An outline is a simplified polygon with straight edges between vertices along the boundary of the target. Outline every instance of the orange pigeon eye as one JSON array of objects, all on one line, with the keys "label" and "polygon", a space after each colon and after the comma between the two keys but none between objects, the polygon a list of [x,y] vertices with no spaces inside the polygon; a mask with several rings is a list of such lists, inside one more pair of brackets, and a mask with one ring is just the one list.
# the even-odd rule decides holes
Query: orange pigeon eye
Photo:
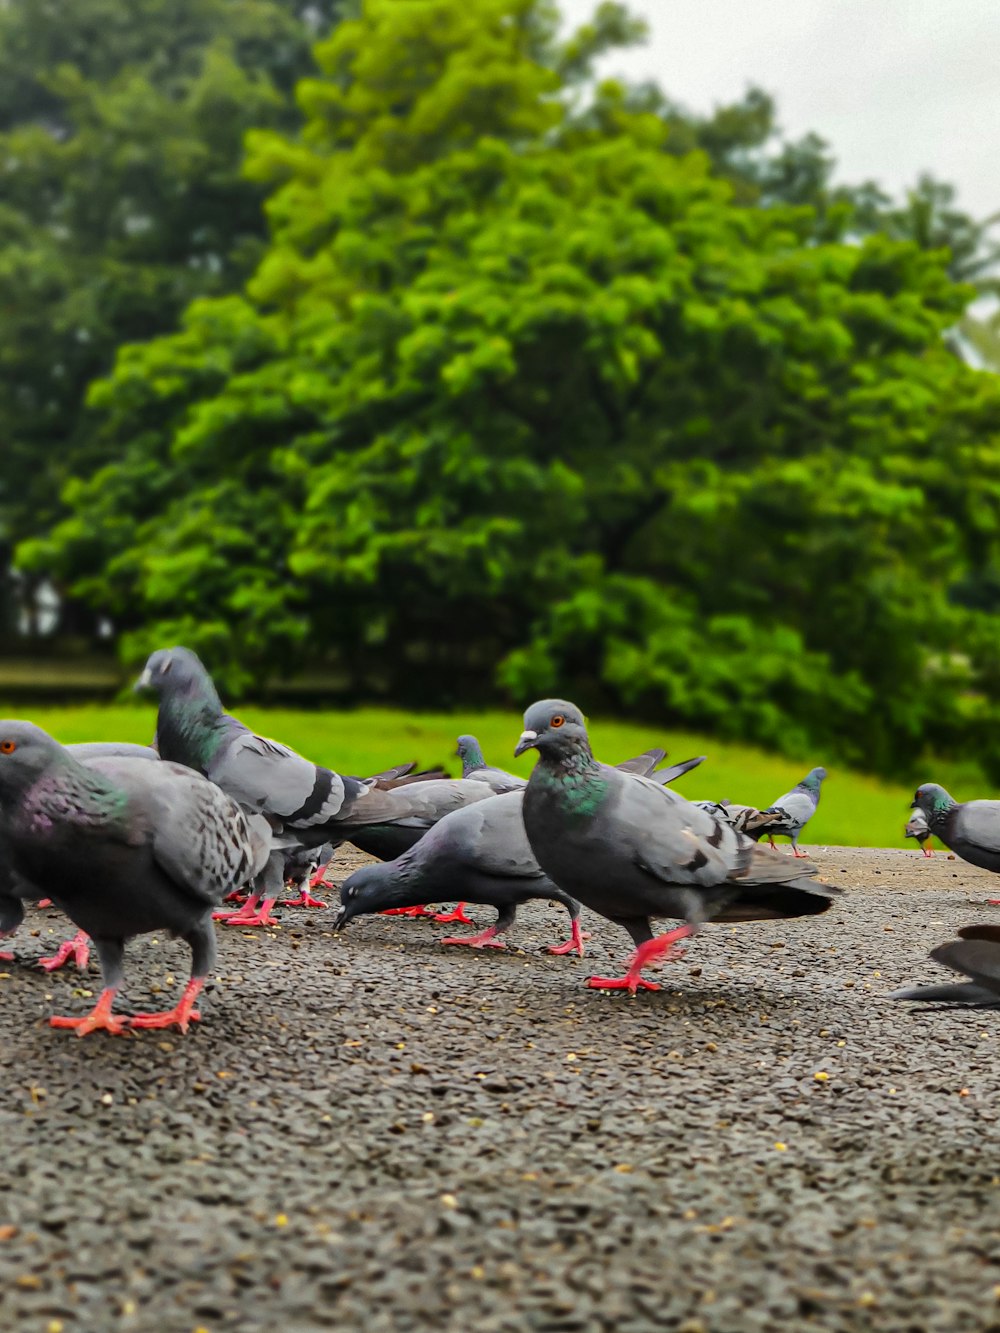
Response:
[{"label": "orange pigeon eye", "polygon": [[553,728],[558,728],[563,726],[565,722],[564,716],[560,715],[556,715],[550,719],[550,726]]},{"label": "orange pigeon eye", "polygon": [[13,753],[17,747],[14,741],[8,739],[0,742],[0,753],[7,754]]}]

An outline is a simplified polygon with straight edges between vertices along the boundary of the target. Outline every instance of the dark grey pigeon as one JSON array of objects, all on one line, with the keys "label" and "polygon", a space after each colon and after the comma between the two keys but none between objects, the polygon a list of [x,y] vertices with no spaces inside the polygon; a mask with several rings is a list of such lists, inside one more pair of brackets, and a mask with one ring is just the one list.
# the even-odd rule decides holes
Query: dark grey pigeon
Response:
[{"label": "dark grey pigeon", "polygon": [[334,926],[339,930],[357,915],[418,906],[460,896],[464,901],[494,906],[499,914],[496,923],[479,935],[448,937],[441,943],[476,947],[504,947],[498,936],[514,925],[517,906],[539,898],[563,903],[570,915],[572,930],[570,941],[551,947],[549,952],[565,953],[575,949],[583,956],[583,937],[578,923],[580,904],[543,874],[528,845],[521,813],[524,792],[503,793],[455,811],[440,820],[409,850],[395,860],[365,866],[351,874],[341,887],[341,909]]},{"label": "dark grey pigeon", "polygon": [[[1000,873],[1000,801],[983,799],[962,803],[956,802],[942,786],[928,782],[917,789],[911,808],[924,814],[930,832],[960,857],[971,864]],[[990,904],[996,904],[998,900],[991,900]]]},{"label": "dark grey pigeon", "polygon": [[[151,747],[125,742],[72,742],[64,747],[83,763],[93,758],[124,757],[158,760],[159,754]],[[8,897],[6,904],[0,900],[0,936],[13,933],[24,918],[23,901],[44,900],[44,895],[22,880],[17,882],[16,896]],[[51,972],[59,969],[72,957],[79,970],[85,970],[89,962],[89,942],[86,932],[79,931],[74,937],[61,944],[53,956],[40,958],[37,962],[41,968]],[[12,878],[8,867],[6,880],[9,893]],[[0,953],[0,959],[12,960],[14,955]],[[0,884],[0,899],[3,899],[3,888]],[[0,866],[0,876],[5,872]]]},{"label": "dark grey pigeon", "polygon": [[962,928],[957,932],[960,939],[937,947],[930,952],[929,958],[969,978],[966,982],[910,987],[893,992],[886,998],[912,1001],[958,1003],[974,1007],[994,1007],[1000,1005],[1000,925],[980,925]]},{"label": "dark grey pigeon", "polygon": [[270,924],[270,913],[284,882],[284,853],[294,845],[309,847],[346,841],[374,826],[412,820],[414,806],[427,805],[429,798],[412,798],[409,793],[436,783],[409,783],[405,778],[386,783],[345,776],[307,760],[286,745],[257,735],[232,715],[225,712],[211,678],[197,655],[181,646],[152,653],[136,685],[158,693],[157,745],[162,758],[184,764],[207,777],[247,810],[264,815],[283,841],[275,840],[272,857],[245,906],[233,914],[218,914],[232,925],[257,926]]},{"label": "dark grey pigeon", "polygon": [[747,827],[747,832],[756,838],[766,836],[773,849],[773,836],[788,836],[791,840],[793,855],[797,857],[806,855],[798,851],[798,837],[805,825],[815,813],[819,803],[822,783],[828,775],[823,767],[812,768],[803,780],[761,812],[761,816],[773,816],[767,822],[759,821]]},{"label": "dark grey pigeon", "polygon": [[[92,1013],[83,1018],[51,1018],[52,1026],[74,1028],[80,1036],[99,1028],[118,1034],[128,1027],[185,1028],[199,1015],[193,1006],[216,955],[211,909],[229,891],[258,872],[268,857],[268,830],[261,819],[252,820],[215,785],[182,765],[129,758],[90,759],[85,765],[41,729],[25,721],[1,721],[0,726],[0,838],[12,873],[50,899],[95,941],[105,986]],[[166,929],[186,940],[192,949],[192,976],[175,1009],[126,1019],[111,1014],[114,998],[121,985],[124,944],[133,935]]]},{"label": "dark grey pigeon", "polygon": [[924,858],[930,858],[934,854],[928,844],[932,836],[926,817],[922,810],[918,809],[913,812],[904,829],[904,836],[915,838],[921,848]]},{"label": "dark grey pigeon", "polygon": [[[594,760],[581,712],[568,701],[544,700],[529,707],[515,755],[534,747],[539,755],[523,799],[523,820],[530,847],[542,870],[557,884],[590,908],[627,929],[637,949],[625,978],[590,978],[588,985],[601,988],[657,989],[641,977],[642,969],[659,957],[671,955],[675,942],[697,932],[705,922],[769,919],[818,914],[828,909],[836,890],[812,880],[815,870],[808,862],[793,869],[783,857],[760,846],[726,822],[684,800],[679,794],[646,778],[623,773]],[[680,917],[684,925],[654,939],[649,921],[654,917]]]},{"label": "dark grey pigeon", "polygon": [[332,843],[326,843],[317,848],[293,848],[286,853],[284,867],[284,884],[298,894],[297,898],[281,901],[281,906],[326,907],[326,903],[312,896],[312,890],[319,887],[324,879],[327,866],[334,854]]}]

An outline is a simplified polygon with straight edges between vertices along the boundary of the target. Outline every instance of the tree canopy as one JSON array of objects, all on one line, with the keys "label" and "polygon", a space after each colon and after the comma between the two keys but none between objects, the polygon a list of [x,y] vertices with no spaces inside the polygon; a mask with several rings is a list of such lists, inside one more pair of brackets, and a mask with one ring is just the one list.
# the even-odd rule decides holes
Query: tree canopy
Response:
[{"label": "tree canopy", "polygon": [[0,172],[5,183],[0,211],[0,423],[5,455],[0,485],[0,580],[12,542],[37,532],[58,515],[62,481],[105,460],[83,403],[89,381],[110,371],[118,345],[170,330],[192,297],[239,289],[259,259],[266,230],[261,211],[263,190],[241,173],[244,134],[251,126],[292,127],[298,122],[291,90],[312,65],[311,42],[332,23],[338,5],[288,0],[76,0],[11,0],[0,8]]},{"label": "tree canopy", "polygon": [[128,346],[90,395],[97,455],[110,461],[66,486],[67,519],[18,555],[113,622],[131,656],[172,640],[203,650],[233,688],[309,655],[337,664],[356,692],[441,704],[504,689],[519,701],[550,692],[798,751],[810,745],[886,772],[905,772],[923,751],[970,744],[1000,774],[994,606],[1000,598],[1000,381],[963,363],[945,339],[976,291],[953,280],[953,252],[864,217],[865,192],[831,192],[818,140],[756,159],[762,131],[744,116],[743,131],[691,121],[681,145],[676,113],[661,99],[611,84],[581,95],[595,54],[637,33],[617,6],[604,5],[589,31],[560,40],[553,7],[535,0],[371,0],[314,49],[319,73],[298,83],[303,133],[261,129],[249,135],[248,177],[268,194],[269,244],[244,292],[193,301],[175,334]]}]

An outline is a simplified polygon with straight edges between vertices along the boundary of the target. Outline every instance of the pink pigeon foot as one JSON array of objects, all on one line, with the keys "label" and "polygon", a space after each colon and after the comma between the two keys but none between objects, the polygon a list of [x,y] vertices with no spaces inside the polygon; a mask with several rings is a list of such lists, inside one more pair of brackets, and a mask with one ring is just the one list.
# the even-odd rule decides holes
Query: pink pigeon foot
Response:
[{"label": "pink pigeon foot", "polygon": [[572,922],[571,938],[567,941],[547,948],[548,953],[556,955],[564,955],[574,951],[581,957],[585,955],[584,940],[591,938],[590,932],[582,932],[578,921]]},{"label": "pink pigeon foot", "polygon": [[85,970],[89,963],[89,937],[86,932],[81,930],[71,939],[63,942],[58,948],[55,954],[50,956],[39,959],[39,966],[48,972],[53,972],[64,966],[71,957],[80,971]]},{"label": "pink pigeon foot", "polygon": [[228,925],[232,926],[255,927],[263,927],[272,926],[279,923],[271,916],[271,909],[275,906],[276,898],[264,898],[259,907],[248,902],[239,912],[228,914],[213,914],[214,919],[222,920]]},{"label": "pink pigeon foot", "polygon": [[329,905],[326,902],[313,897],[310,891],[310,886],[303,885],[297,898],[281,900],[280,905],[286,907],[325,908]]},{"label": "pink pigeon foot", "polygon": [[440,942],[444,945],[462,945],[474,948],[506,948],[505,942],[501,939],[494,938],[499,934],[497,926],[492,926],[480,934],[460,937],[451,937],[443,938]]},{"label": "pink pigeon foot", "polygon": [[120,1035],[127,1031],[128,1019],[113,1015],[111,1011],[116,992],[109,988],[102,991],[94,1008],[89,1014],[83,1017],[50,1016],[49,1022],[51,1027],[75,1030],[79,1038],[94,1031],[103,1030],[113,1035]]},{"label": "pink pigeon foot", "polygon": [[687,924],[644,943],[635,951],[625,978],[611,978],[590,977],[585,984],[591,989],[627,989],[633,994],[639,989],[662,989],[659,985],[644,981],[641,976],[643,968],[657,962],[680,956],[682,952],[675,947],[678,941],[694,934],[694,928]]},{"label": "pink pigeon foot", "polygon": [[416,906],[406,908],[386,909],[378,913],[381,915],[415,917],[430,917],[434,915],[423,906]]},{"label": "pink pigeon foot", "polygon": [[195,1001],[204,984],[204,978],[192,978],[186,987],[180,1000],[175,1008],[167,1011],[137,1014],[126,1020],[131,1027],[141,1029],[160,1029],[176,1027],[185,1034],[191,1021],[200,1021],[200,1012],[194,1008]]},{"label": "pink pigeon foot", "polygon": [[476,922],[465,913],[466,902],[459,902],[454,909],[448,912],[435,913],[433,918],[436,922],[443,923],[458,923],[471,925],[475,926]]}]

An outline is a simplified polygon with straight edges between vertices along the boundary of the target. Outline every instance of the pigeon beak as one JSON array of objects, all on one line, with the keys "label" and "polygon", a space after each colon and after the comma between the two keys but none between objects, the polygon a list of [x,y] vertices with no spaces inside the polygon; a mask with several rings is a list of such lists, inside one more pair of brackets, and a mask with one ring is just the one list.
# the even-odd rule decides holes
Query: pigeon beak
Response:
[{"label": "pigeon beak", "polygon": [[347,908],[342,906],[333,921],[333,931],[338,934],[348,923],[350,919]]},{"label": "pigeon beak", "polygon": [[514,757],[517,757],[529,749],[535,747],[538,737],[538,733],[532,730],[525,730],[521,735],[514,752]]},{"label": "pigeon beak", "polygon": [[147,688],[151,685],[152,678],[150,668],[146,666],[134,684],[133,689],[136,691]]},{"label": "pigeon beak", "polygon": [[913,800],[909,808],[914,809],[918,809],[919,807],[918,803],[916,799]]}]

